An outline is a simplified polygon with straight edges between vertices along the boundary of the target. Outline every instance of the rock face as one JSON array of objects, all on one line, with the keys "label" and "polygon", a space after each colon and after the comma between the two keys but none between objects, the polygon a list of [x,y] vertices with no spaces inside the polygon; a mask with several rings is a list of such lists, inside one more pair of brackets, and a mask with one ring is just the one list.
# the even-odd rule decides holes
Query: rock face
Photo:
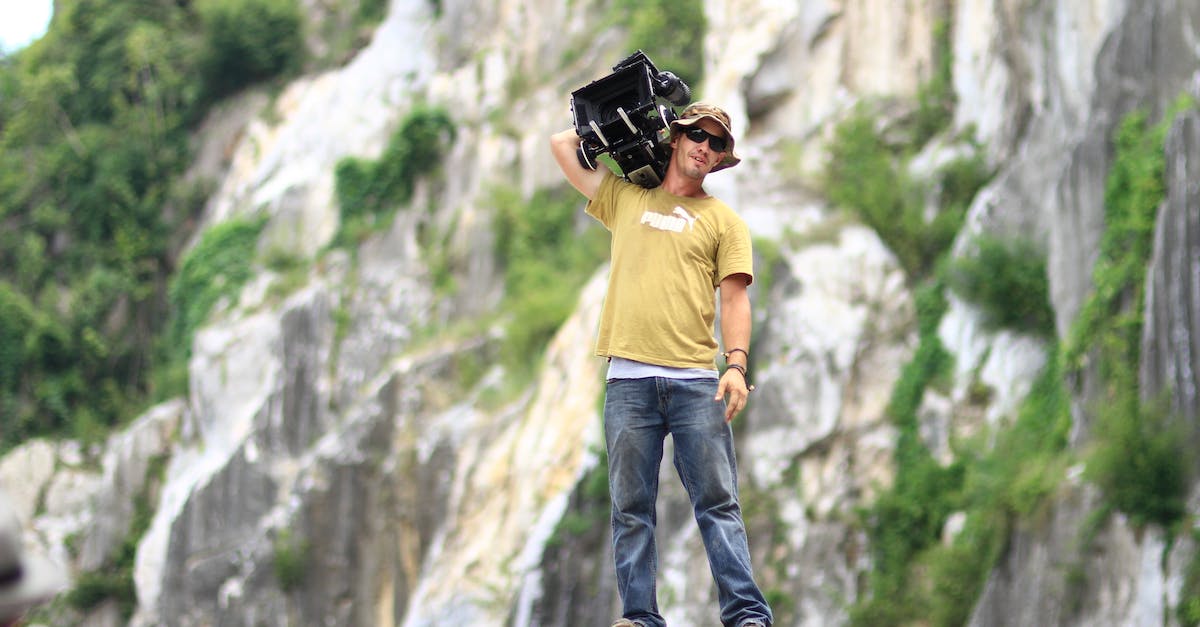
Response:
[{"label": "rock face", "polygon": [[[136,607],[127,621],[113,602],[63,613],[80,625],[605,625],[619,612],[612,581],[600,422],[604,363],[590,354],[607,272],[600,268],[544,355],[528,355],[528,386],[499,365],[502,328],[488,317],[503,297],[503,275],[493,259],[495,190],[502,186],[524,194],[561,184],[545,138],[569,124],[568,94],[625,56],[618,35],[595,29],[607,10],[601,2],[394,0],[370,44],[344,67],[296,80],[278,96],[269,115],[251,115],[266,99],[250,93],[208,122],[197,168],[221,179],[206,213],[208,225],[261,210],[270,217],[259,247],[315,261],[303,285],[280,297],[283,280],[266,269],[196,335],[187,397],[157,406],[94,451],[70,442],[29,442],[0,459],[0,487],[14,495],[34,543],[82,573],[108,568],[126,539],[136,540]],[[953,128],[921,158],[935,164],[955,155],[957,134],[974,133],[996,175],[973,200],[959,245],[978,232],[1026,237],[1046,252],[1057,331],[1064,337],[1089,293],[1104,226],[1104,190],[1113,128],[1135,108],[1160,116],[1181,93],[1198,97],[1200,5],[1174,0],[834,1],[707,0],[703,97],[730,109],[744,163],[710,179],[709,190],[742,211],[759,241],[752,376],[759,387],[746,414],[735,423],[743,499],[758,576],[782,625],[844,625],[871,569],[869,541],[854,516],[892,482],[896,430],[885,413],[892,389],[916,346],[914,296],[894,256],[874,233],[828,205],[818,192],[832,127],[860,100],[912,101],[949,50],[955,107]],[[971,625],[1172,625],[1195,542],[1113,516],[1097,533],[1082,562],[1076,534],[1100,501],[1096,488],[1073,473],[1036,523],[1017,527],[975,607]],[[1200,193],[1200,115],[1187,110],[1167,133],[1166,190],[1148,272],[1140,373],[1145,394],[1166,390],[1176,417],[1200,445]],[[942,464],[954,460],[954,438],[968,430],[1004,428],[1048,357],[1044,339],[987,330],[972,307],[953,298],[937,334],[956,361],[951,383],[921,403],[921,438]],[[446,107],[458,127],[441,176],[425,181],[391,224],[352,251],[324,251],[339,226],[332,173],[344,156],[375,157],[404,114],[423,101]],[[660,602],[673,626],[716,624],[715,592],[686,496],[666,463],[659,512]],[[1095,374],[1085,371],[1075,389],[1072,448],[1087,447]],[[429,233],[437,233],[459,289],[448,294],[436,286]],[[962,411],[980,384],[993,391],[985,406]]]},{"label": "rock face", "polygon": [[1200,318],[1200,226],[1200,193],[1195,184],[1199,171],[1200,121],[1195,112],[1188,112],[1179,118],[1169,131],[1166,144],[1166,163],[1167,199],[1160,212],[1155,232],[1154,255],[1149,270],[1145,322],[1143,336],[1141,380],[1146,391],[1171,390],[1172,410],[1186,425],[1196,425],[1200,419]]}]

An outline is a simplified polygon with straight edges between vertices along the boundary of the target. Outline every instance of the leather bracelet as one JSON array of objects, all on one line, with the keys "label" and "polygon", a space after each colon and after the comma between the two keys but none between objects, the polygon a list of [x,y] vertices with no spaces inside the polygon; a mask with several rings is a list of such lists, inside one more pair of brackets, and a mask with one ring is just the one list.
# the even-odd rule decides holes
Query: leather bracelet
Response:
[{"label": "leather bracelet", "polygon": [[748,391],[755,391],[755,386],[749,383],[746,367],[740,364],[727,364],[727,369],[733,369],[737,371],[742,375],[743,379],[747,386]]},{"label": "leather bracelet", "polygon": [[745,349],[739,348],[733,348],[723,353],[724,358],[728,361],[729,357],[736,352],[740,352],[745,355],[748,362],[748,357],[749,357],[748,353]]}]

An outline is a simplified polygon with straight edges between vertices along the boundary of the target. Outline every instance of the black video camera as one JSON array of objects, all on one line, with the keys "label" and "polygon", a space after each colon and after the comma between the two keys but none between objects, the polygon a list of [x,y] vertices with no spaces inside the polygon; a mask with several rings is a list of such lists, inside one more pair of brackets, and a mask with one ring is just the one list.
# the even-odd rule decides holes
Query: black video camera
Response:
[{"label": "black video camera", "polygon": [[613,67],[613,73],[572,92],[571,106],[576,132],[583,139],[576,154],[583,167],[594,170],[598,155],[609,153],[627,180],[651,189],[661,184],[671,152],[669,146],[670,124],[677,117],[672,109],[657,102],[661,98],[676,106],[684,106],[691,100],[690,88],[673,73],[658,70],[644,52],[639,50]]}]

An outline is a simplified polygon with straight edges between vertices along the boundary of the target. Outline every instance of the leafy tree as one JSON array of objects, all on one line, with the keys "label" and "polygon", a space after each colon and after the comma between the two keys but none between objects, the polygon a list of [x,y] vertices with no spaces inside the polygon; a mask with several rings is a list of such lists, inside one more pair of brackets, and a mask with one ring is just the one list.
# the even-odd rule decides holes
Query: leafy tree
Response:
[{"label": "leafy tree", "polygon": [[266,80],[299,68],[304,56],[303,21],[296,0],[202,0],[198,6],[207,40],[202,59],[202,71],[209,94],[214,97],[221,97],[254,83]]},{"label": "leafy tree", "polygon": [[[61,3],[46,35],[28,48],[0,60],[0,286],[0,337],[20,334],[27,338],[18,349],[7,339],[0,353],[5,380],[0,385],[0,449],[29,436],[101,429],[131,414],[156,394],[151,372],[167,358],[159,350],[168,315],[167,285],[178,253],[171,244],[187,238],[187,228],[201,204],[178,181],[189,160],[189,134],[214,97],[297,66],[302,50],[296,0],[75,0]],[[237,68],[236,82],[206,91],[205,69],[222,68],[224,37],[240,37],[237,52],[254,63]]]}]

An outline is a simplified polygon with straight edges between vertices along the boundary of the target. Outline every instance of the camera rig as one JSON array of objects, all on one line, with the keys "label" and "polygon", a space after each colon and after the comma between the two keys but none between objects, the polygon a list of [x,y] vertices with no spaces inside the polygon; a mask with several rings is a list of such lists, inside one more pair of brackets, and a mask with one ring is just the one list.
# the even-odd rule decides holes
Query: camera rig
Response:
[{"label": "camera rig", "polygon": [[660,98],[676,106],[685,106],[691,99],[690,87],[671,72],[659,71],[643,51],[639,50],[614,66],[613,73],[572,92],[571,107],[576,132],[583,139],[576,154],[582,166],[594,170],[597,166],[597,156],[607,153],[611,156],[625,178],[645,188],[652,188],[661,184],[671,152],[669,145],[670,123],[677,118],[672,108],[658,102]]}]

